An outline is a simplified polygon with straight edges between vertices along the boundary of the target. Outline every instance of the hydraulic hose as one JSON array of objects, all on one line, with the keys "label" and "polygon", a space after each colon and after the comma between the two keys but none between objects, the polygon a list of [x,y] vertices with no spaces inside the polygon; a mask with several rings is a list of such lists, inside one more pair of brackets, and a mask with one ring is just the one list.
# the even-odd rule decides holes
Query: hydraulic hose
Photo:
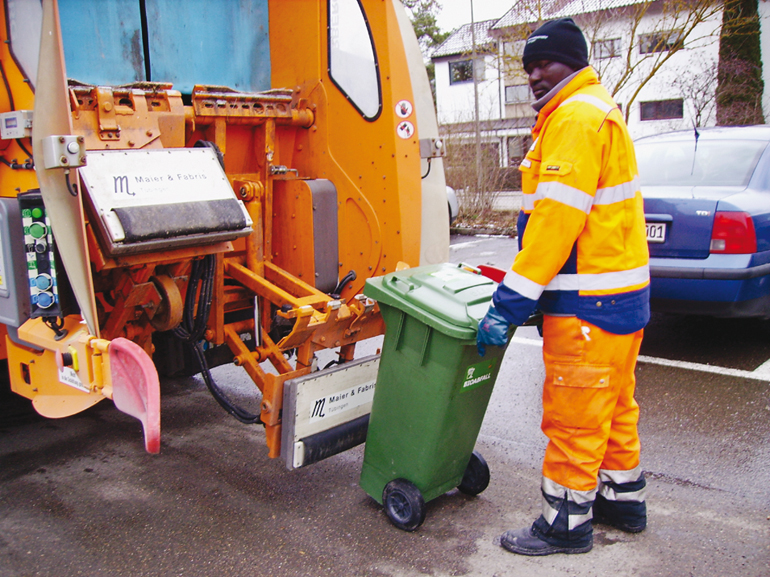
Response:
[{"label": "hydraulic hose", "polygon": [[[210,255],[194,262],[188,283],[182,321],[173,331],[174,335],[190,346],[198,362],[205,383],[210,393],[225,411],[244,424],[257,424],[262,423],[259,414],[254,414],[234,404],[218,386],[212,376],[206,359],[201,340],[206,328],[210,313],[214,282],[216,262],[214,255]],[[195,313],[196,294],[200,285],[197,316]]]}]

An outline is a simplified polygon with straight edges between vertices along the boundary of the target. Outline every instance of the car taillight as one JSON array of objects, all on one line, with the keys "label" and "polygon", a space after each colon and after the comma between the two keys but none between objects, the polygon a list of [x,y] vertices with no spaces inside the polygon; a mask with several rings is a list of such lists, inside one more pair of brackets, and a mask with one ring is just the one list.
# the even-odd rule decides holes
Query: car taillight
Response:
[{"label": "car taillight", "polygon": [[716,212],[711,236],[710,253],[731,254],[741,254],[754,253],[757,249],[755,229],[752,218],[745,212]]}]

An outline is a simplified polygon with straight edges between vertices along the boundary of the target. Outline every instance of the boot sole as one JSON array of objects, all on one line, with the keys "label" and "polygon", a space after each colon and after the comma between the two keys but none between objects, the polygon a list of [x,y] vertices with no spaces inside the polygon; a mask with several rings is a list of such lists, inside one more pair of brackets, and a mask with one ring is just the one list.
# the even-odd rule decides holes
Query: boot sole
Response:
[{"label": "boot sole", "polygon": [[501,546],[508,551],[514,553],[529,556],[544,556],[561,553],[568,554],[579,554],[586,553],[592,550],[592,544],[584,547],[576,547],[574,548],[550,546],[546,548],[538,549],[533,549],[523,548],[503,540],[501,540]]},{"label": "boot sole", "polygon": [[595,524],[599,524],[606,525],[625,532],[634,534],[642,532],[646,529],[646,524],[641,526],[631,526],[619,524],[613,522],[605,518],[600,518],[594,517],[593,521]]},{"label": "boot sole", "polygon": [[615,525],[609,523],[607,524],[617,529],[627,533],[635,534],[640,533],[646,529],[646,526],[636,527],[623,526]]}]

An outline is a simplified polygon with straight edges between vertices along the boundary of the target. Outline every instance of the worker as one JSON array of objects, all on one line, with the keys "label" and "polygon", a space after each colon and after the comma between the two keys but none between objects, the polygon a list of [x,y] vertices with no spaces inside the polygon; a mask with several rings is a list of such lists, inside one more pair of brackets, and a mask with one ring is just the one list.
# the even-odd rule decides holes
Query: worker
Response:
[{"label": "worker", "polygon": [[495,291],[489,311],[479,325],[477,344],[482,355],[488,345],[504,346],[507,342],[509,325],[522,325],[537,308],[544,313],[542,330],[545,371],[542,429],[549,439],[542,469],[542,515],[529,527],[503,533],[500,545],[512,552],[525,555],[589,552],[593,545],[592,519],[629,532],[641,532],[646,526],[645,481],[639,462],[640,444],[637,429],[639,408],[634,398],[635,367],[644,328],[649,319],[649,260],[643,209],[633,145],[623,115],[588,63],[585,37],[570,17],[545,23],[528,37],[521,59],[536,101],[537,120],[532,130],[534,143],[522,163],[523,208],[518,218],[519,249],[511,269]]}]

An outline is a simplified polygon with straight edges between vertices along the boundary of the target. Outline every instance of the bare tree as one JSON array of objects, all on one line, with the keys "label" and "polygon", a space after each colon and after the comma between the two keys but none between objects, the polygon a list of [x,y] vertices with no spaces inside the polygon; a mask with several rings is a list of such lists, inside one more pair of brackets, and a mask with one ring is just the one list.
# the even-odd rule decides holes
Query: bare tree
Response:
[{"label": "bare tree", "polygon": [[691,110],[694,128],[708,125],[715,116],[716,110],[716,98],[715,87],[717,82],[718,64],[712,60],[705,64],[704,68],[696,70],[689,69],[678,74],[672,85],[678,89],[683,100]]},{"label": "bare tree", "polygon": [[500,144],[498,140],[482,139],[481,148],[480,163],[476,163],[475,139],[473,133],[473,121],[469,118],[458,118],[456,123],[443,124],[440,128],[447,154],[444,162],[447,184],[457,191],[461,220],[468,222],[487,219],[492,213],[500,191],[511,186],[510,179],[512,170],[501,167],[500,156]]},{"label": "bare tree", "polygon": [[[624,54],[624,65],[616,78],[608,77],[610,93],[614,96],[622,91],[626,92],[625,105],[625,117],[628,122],[631,106],[648,83],[661,72],[664,66],[675,55],[686,47],[701,47],[710,43],[715,44],[718,40],[718,33],[714,27],[702,25],[717,18],[720,12],[720,5],[712,0],[666,0],[662,2],[646,2],[628,8],[628,38],[639,40],[629,42]],[[659,9],[659,18],[652,20],[655,24],[652,28],[640,29],[644,17]]]}]

